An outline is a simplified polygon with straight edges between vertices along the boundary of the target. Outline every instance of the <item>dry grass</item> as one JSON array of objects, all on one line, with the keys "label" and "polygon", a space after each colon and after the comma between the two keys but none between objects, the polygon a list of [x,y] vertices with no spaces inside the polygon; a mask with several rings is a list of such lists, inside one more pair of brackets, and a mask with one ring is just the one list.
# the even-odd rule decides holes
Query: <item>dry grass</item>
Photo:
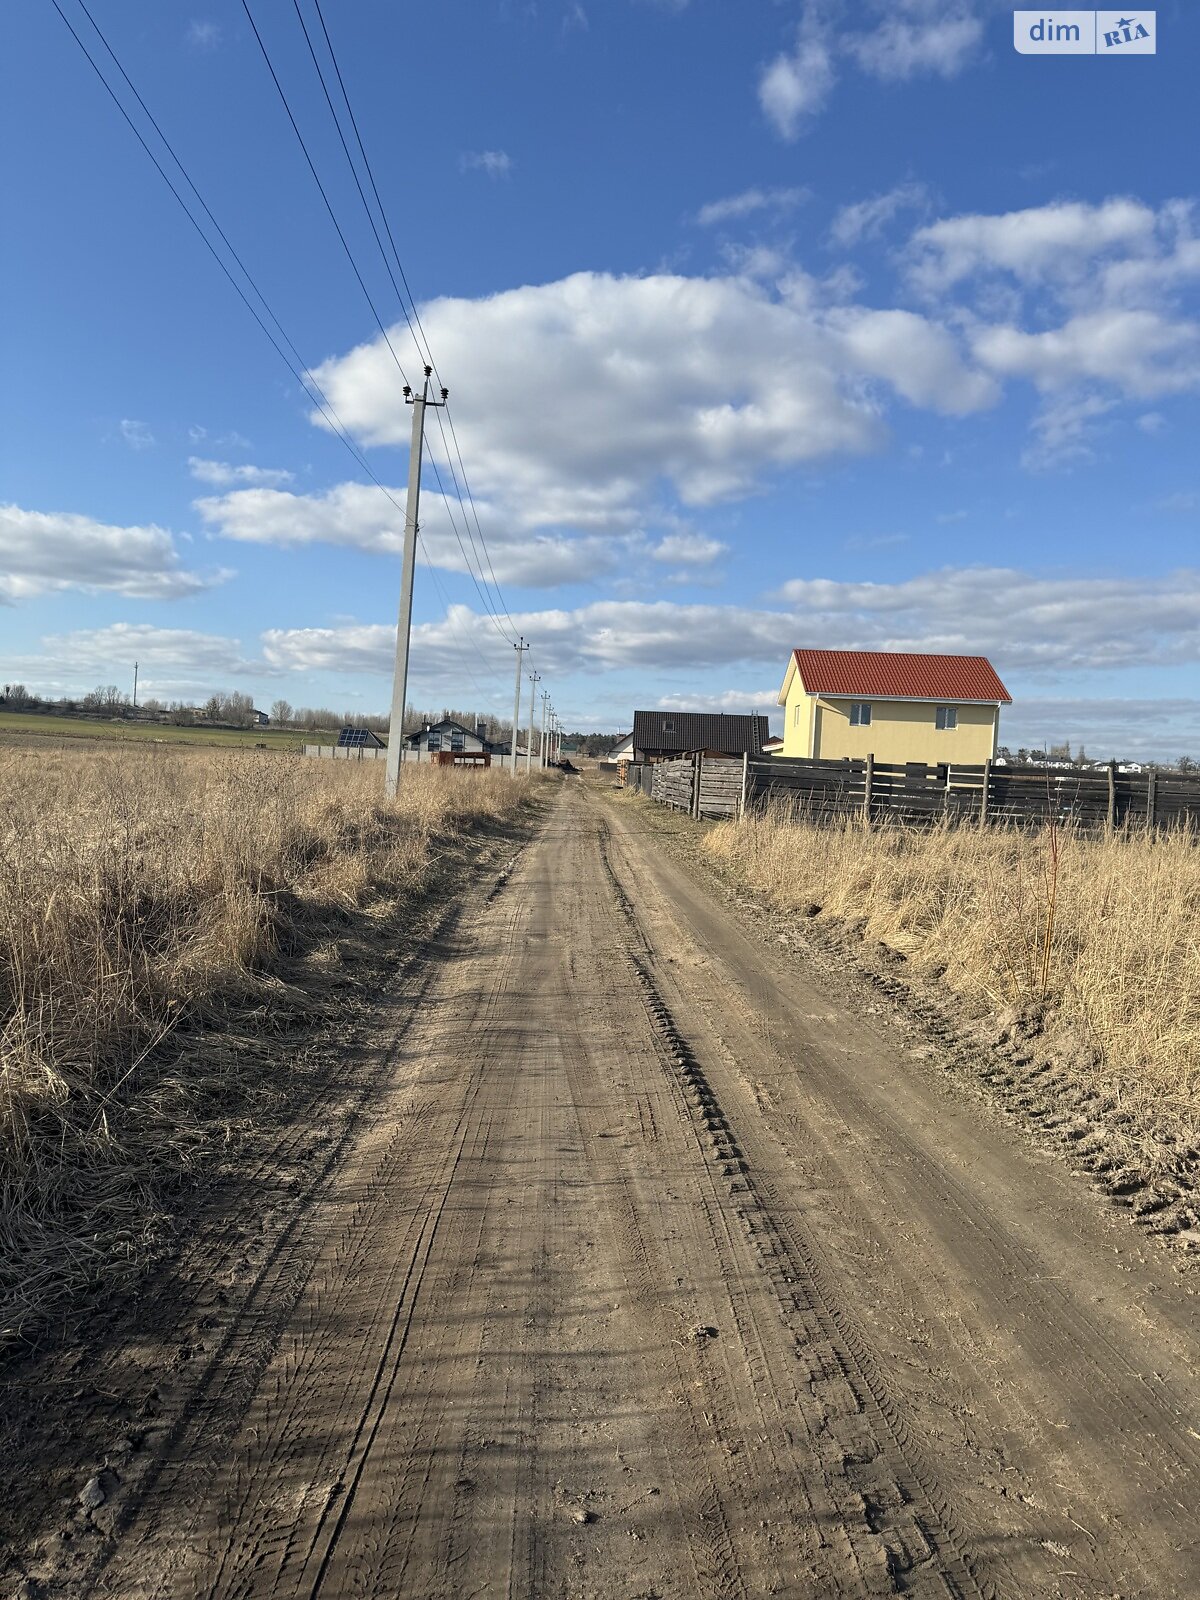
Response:
[{"label": "dry grass", "polygon": [[1138,1117],[1194,1131],[1200,1123],[1200,853],[1188,835],[1090,837],[1062,830],[1032,835],[1008,830],[865,828],[856,820],[820,827],[782,808],[715,827],[707,837],[706,849],[785,911],[820,906],[820,916],[863,923],[863,933],[906,955],[913,975],[936,981],[960,999],[969,1014],[982,1015],[1014,1007],[1044,1011],[1047,1041],[1082,1056],[1103,1087]]},{"label": "dry grass", "polygon": [[529,789],[502,774],[409,769],[394,806],[382,801],[382,764],[321,763],[264,753],[123,752],[52,756],[0,753],[0,1347],[35,1326],[48,1308],[82,1283],[143,1260],[155,1211],[150,1196],[162,1173],[200,1159],[212,1138],[212,1103],[239,1068],[218,1048],[200,1046],[205,1028],[253,1010],[269,1022],[272,1004],[286,997],[289,958],[314,946],[331,924],[361,910],[394,911],[419,892],[442,843],[518,811]]}]

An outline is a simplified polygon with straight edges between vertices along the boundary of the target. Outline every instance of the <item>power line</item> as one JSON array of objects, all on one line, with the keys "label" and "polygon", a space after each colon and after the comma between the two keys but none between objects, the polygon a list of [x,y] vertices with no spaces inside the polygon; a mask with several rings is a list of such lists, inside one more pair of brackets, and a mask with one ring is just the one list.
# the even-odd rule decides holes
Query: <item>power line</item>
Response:
[{"label": "power line", "polygon": [[[288,348],[295,354],[295,365],[228,266],[129,113],[90,50],[57,0],[50,1],[117,109],[207,249],[280,358],[308,398],[318,407],[334,433],[372,482],[403,515],[403,508],[372,468],[302,359],[298,350],[209,207],[101,29],[82,0],[77,0],[93,29],[195,197]],[[438,587],[453,632],[458,633],[449,616],[449,603],[439,582]],[[484,693],[471,677],[478,692]]]},{"label": "power line", "polygon": [[[372,295],[361,272],[316,166],[262,35],[256,23],[248,0],[242,0],[242,5],[284,109],[348,260],[394,363],[406,387],[409,381]],[[440,493],[466,568],[487,612],[490,608],[472,568],[451,510],[436,461],[431,458]],[[302,15],[297,7],[297,13],[333,117],[348,161],[350,156],[339,125]],[[366,208],[365,196],[359,184],[359,193]],[[372,223],[381,252],[382,245]]]},{"label": "power line", "polygon": [[359,270],[353,254],[342,230],[281,83],[247,0],[242,0],[242,5],[289,120],[356,278],[404,383],[409,382],[368,288]]},{"label": "power line", "polygon": [[51,2],[126,122],[201,239],[288,369],[309,398],[321,411],[333,430],[369,474],[374,475],[326,396],[308,371],[299,352],[203,199],[184,166],[150,112],[83,1],[78,2],[177,166],[282,338],[300,366],[294,364],[250,300],[134,122],[88,48],[56,0]]},{"label": "power line", "polygon": [[[412,311],[411,320],[404,302],[404,297],[396,283],[385,254],[385,263],[415,345],[422,359],[432,366],[439,385],[443,382],[422,323],[416,301],[408,281],[378,188],[371,163],[365,147],[333,43],[328,30],[319,0],[314,0],[314,6],[322,31],[329,54],[358,148],[379,213]],[[501,609],[511,625],[512,620],[496,578],[469,482],[451,411],[447,408],[447,421],[449,425],[454,447],[475,526],[478,531],[480,540],[491,578]],[[458,486],[457,477],[447,446],[447,460],[462,505],[462,490]],[[365,207],[370,217],[370,211],[356,175],[356,182]],[[382,252],[382,245],[372,220],[372,229]],[[306,26],[304,30],[312,53],[312,46]],[[445,443],[444,434],[439,416],[439,429],[443,435],[443,443]],[[299,0],[292,0],[299,14]],[[321,73],[323,89],[325,86],[324,75]],[[330,98],[326,89],[327,103]],[[339,123],[339,138],[342,130]],[[342,138],[343,149],[347,148]],[[303,18],[301,14],[301,23],[304,28]],[[318,73],[322,71],[318,63]],[[348,149],[346,158],[350,160]],[[335,115],[335,123],[339,121]],[[473,536],[471,542],[474,547]],[[354,165],[351,160],[352,170]],[[413,324],[415,318],[415,330]]]},{"label": "power line", "polygon": [[[428,342],[426,338],[424,352],[405,301],[405,295],[401,290],[390,262],[343,130],[341,122],[333,102],[325,72],[317,53],[307,24],[298,0],[293,0],[293,6],[302,31],[309,54],[321,85],[322,92],[361,202],[382,260],[414,344],[423,362],[433,367],[432,355],[428,353]],[[475,568],[471,563],[458,528],[436,458],[431,455],[430,461],[445,508],[468,575],[482,603],[484,610],[506,642],[511,642],[496,607],[486,592],[487,579],[484,573],[484,560],[476,543],[451,454],[445,435],[445,430],[439,414],[438,422],[447,464],[463,516],[463,524],[475,557]],[[324,36],[341,92],[376,201],[386,231],[410,301],[412,297],[378,191],[346,89],[324,19],[318,8],[318,14]],[[283,101],[293,128],[299,138],[310,169],[317,182],[344,247],[349,255],[360,285],[367,294],[365,283],[352,256],[344,234],[333,213],[331,202],[316,172],[315,165],[305,143],[260,34],[255,30],[259,44]],[[377,324],[384,333],[385,341],[398,367],[399,361],[375,304],[366,294]],[[502,606],[503,600],[495,581],[495,576],[472,499],[471,504],[486,559]],[[253,18],[250,14],[247,0],[242,1],[253,26]],[[434,370],[440,385],[441,376]],[[416,316],[416,307],[413,301],[413,312]]]}]

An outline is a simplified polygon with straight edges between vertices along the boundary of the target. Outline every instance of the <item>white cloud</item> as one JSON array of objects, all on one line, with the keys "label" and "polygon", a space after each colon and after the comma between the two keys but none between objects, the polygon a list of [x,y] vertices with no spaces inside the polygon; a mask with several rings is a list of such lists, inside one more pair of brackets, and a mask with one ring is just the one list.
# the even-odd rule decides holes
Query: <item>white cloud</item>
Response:
[{"label": "white cloud", "polygon": [[203,575],[182,568],[172,533],[157,526],[124,526],[104,524],[86,516],[69,513],[40,513],[9,504],[0,506],[0,599],[16,600],[59,590],[108,591],[133,598],[172,599],[206,590],[230,575],[224,572]]},{"label": "white cloud", "polygon": [[989,654],[999,669],[1045,674],[1200,661],[1200,571],[1183,570],[1164,578],[1045,577],[1010,568],[947,568],[892,584],[838,582],[824,579],[796,579],[784,585],[780,596],[795,607],[807,634],[818,644],[840,640],[845,647],[930,650],[951,653]]},{"label": "white cloud", "polygon": [[[724,671],[746,665],[781,677],[789,651],[799,645],[987,654],[1001,672],[1053,678],[1081,671],[1200,662],[1200,570],[1182,570],[1163,578],[1095,578],[1041,575],[1014,569],[974,567],[941,569],[889,584],[799,578],[784,585],[777,608],[604,599],[576,608],[514,613],[514,625],[535,644],[539,670],[556,673],[633,669],[640,673]],[[395,629],[387,625],[356,624],[344,627],[271,631],[263,636],[265,657],[280,669],[390,672]],[[413,629],[413,661],[431,675],[452,669],[472,641],[497,672],[511,672],[511,650],[469,606],[455,605],[446,616]]]},{"label": "white cloud", "polygon": [[810,191],[802,187],[776,188],[763,189],[755,187],[706,204],[697,212],[696,221],[702,226],[710,226],[740,219],[762,211],[784,211],[792,209],[810,197]]},{"label": "white cloud", "polygon": [[845,11],[826,0],[807,0],[793,49],[780,54],[759,74],[758,93],[762,110],[781,137],[791,140],[825,107],[837,78],[836,62],[849,60],[869,76],[886,81],[905,81],[921,75],[958,76],[978,53],[985,31],[969,0],[879,0],[875,8],[884,13],[882,21],[864,32],[838,31],[835,26]]},{"label": "white cloud", "polygon": [[481,171],[491,178],[509,177],[513,167],[513,161],[507,152],[500,150],[484,150],[476,152],[466,152],[461,155],[459,165],[462,172]]},{"label": "white cloud", "polygon": [[[993,390],[987,376],[971,373],[946,328],[912,313],[824,306],[822,287],[797,272],[775,294],[744,277],[689,278],[665,273],[639,278],[580,273],[554,283],[509,290],[478,301],[442,299],[422,307],[422,319],[448,381],[460,436],[476,492],[492,502],[501,520],[538,528],[571,526],[597,532],[627,532],[651,514],[667,486],[686,504],[703,505],[753,492],[771,470],[876,449],[883,443],[882,396],[864,392],[863,376],[878,378],[917,403],[956,414],[990,402]],[[408,420],[395,367],[380,339],[323,364],[315,376],[348,427],[372,445],[408,446]],[[512,350],[538,378],[536,427],[511,397]],[[470,374],[470,388],[454,389],[456,372]]]},{"label": "white cloud", "polygon": [[[199,498],[194,504],[205,522],[224,537],[238,541],[290,547],[322,543],[340,545],[395,554],[403,549],[404,514],[373,485],[344,483],[322,494],[306,495],[266,487],[236,490],[223,496]],[[402,508],[404,504],[404,490],[390,491]]]},{"label": "white cloud", "polygon": [[1085,274],[1096,257],[1110,251],[1147,251],[1154,243],[1156,212],[1138,200],[1113,198],[1096,205],[1067,201],[996,215],[970,214],[939,220],[916,231],[910,243],[910,274],[916,286],[935,296],[979,272],[1005,271],[1026,284],[1048,279],[1069,280]]},{"label": "white cloud", "polygon": [[253,465],[233,465],[219,461],[192,456],[187,459],[191,476],[197,480],[215,487],[229,487],[235,485],[276,487],[294,481],[294,474],[289,470],[261,468]]},{"label": "white cloud", "polygon": [[1090,462],[1095,457],[1091,442],[1102,426],[1100,419],[1111,413],[1116,401],[1095,394],[1050,396],[1038,410],[1032,422],[1033,441],[1022,454],[1022,464],[1034,471]]},{"label": "white cloud", "polygon": [[1000,738],[1012,750],[1023,748],[1039,749],[1067,739],[1076,752],[1082,742],[1093,759],[1143,759],[1172,760],[1189,752],[1194,758],[1200,751],[1200,700],[1177,697],[1146,699],[1120,697],[1104,698],[1020,698],[1005,715]]},{"label": "white cloud", "polygon": [[767,684],[754,691],[732,689],[715,693],[677,694],[665,694],[657,697],[651,696],[649,705],[637,708],[720,713],[735,715],[764,714],[777,718],[778,684]]},{"label": "white cloud", "polygon": [[211,435],[206,427],[196,424],[188,426],[188,439],[195,445],[206,441],[211,448],[232,449],[249,449],[253,446],[250,440],[235,430],[231,430],[216,436]]},{"label": "white cloud", "polygon": [[[322,627],[266,630],[262,636],[263,651],[267,662],[280,671],[293,673],[328,672],[353,675],[365,672],[390,675],[393,671],[396,642],[396,625],[347,624],[336,628]],[[424,627],[413,628],[414,641],[420,639]],[[413,665],[428,670],[428,664],[414,658]],[[480,619],[472,617],[473,628],[480,629]]]},{"label": "white cloud", "polygon": [[709,565],[729,548],[718,540],[693,533],[678,533],[665,536],[650,552],[655,561],[677,565]]},{"label": "white cloud", "polygon": [[830,240],[840,248],[849,248],[866,239],[876,238],[904,210],[924,210],[929,204],[929,194],[924,184],[908,181],[885,192],[842,207],[836,214],[830,228]]},{"label": "white cloud", "polygon": [[[1049,396],[1033,420],[1034,437],[1022,460],[1032,468],[1087,461],[1093,454],[1090,441],[1117,399],[1153,399],[1200,389],[1200,323],[1178,308],[1185,286],[1200,279],[1200,241],[1194,235],[1194,203],[1171,200],[1155,209],[1131,197],[1111,197],[1098,204],[1064,201],[997,215],[972,214],[938,220],[915,231],[908,248],[907,271],[912,286],[942,303],[956,289],[973,301],[972,309],[947,314],[965,330],[976,360],[1000,379],[1025,378]],[[1161,415],[1149,411],[1136,424],[1148,433],[1163,425]]]},{"label": "white cloud", "polygon": [[188,25],[185,36],[189,45],[196,49],[207,52],[216,49],[222,41],[222,30],[220,25],[210,20],[194,19]]},{"label": "white cloud", "polygon": [[1025,377],[1047,391],[1082,382],[1110,384],[1126,396],[1148,399],[1193,390],[1200,384],[1200,324],[1168,320],[1154,311],[1113,309],[1075,316],[1060,327],[1042,332],[1027,332],[1011,326],[980,327],[972,337],[973,352],[982,363],[1000,376]]},{"label": "white cloud", "polygon": [[143,422],[133,419],[122,419],[119,424],[119,431],[123,440],[132,450],[139,451],[153,447],[156,442],[152,433]]},{"label": "white cloud", "polygon": [[918,0],[909,0],[904,16],[894,3],[892,13],[877,28],[867,33],[848,36],[843,45],[866,73],[884,80],[901,81],[926,73],[949,78],[959,74],[975,55],[983,36],[983,22],[962,5],[925,4]]},{"label": "white cloud", "polygon": [[1200,493],[1193,491],[1176,491],[1157,500],[1152,508],[1158,511],[1173,514],[1189,514],[1200,509]]},{"label": "white cloud", "polygon": [[829,37],[815,9],[810,6],[798,30],[793,49],[777,56],[762,72],[757,86],[761,108],[780,136],[788,141],[796,138],[805,122],[823,110],[836,80]]},{"label": "white cloud", "polygon": [[968,366],[954,337],[947,330],[914,313],[902,310],[872,311],[857,309],[830,316],[831,325],[841,330],[847,350],[864,371],[883,379],[914,405],[958,416],[994,405],[1000,396],[999,387],[991,377]]},{"label": "white cloud", "polygon": [[[308,495],[267,488],[236,490],[223,496],[201,498],[194,503],[206,524],[221,536],[237,541],[288,547],[329,544],[398,557],[403,548],[405,489],[390,488],[391,500],[375,484],[341,483],[322,493]],[[493,517],[489,503],[477,494],[475,505],[488,538],[488,551],[496,580],[542,587],[587,580],[613,571],[635,541],[633,533],[620,538],[587,536],[568,538]],[[422,497],[420,553],[436,567],[460,573],[479,570],[482,557],[473,550],[467,520],[455,509],[453,525],[442,501],[427,486]]]},{"label": "white cloud", "polygon": [[245,677],[269,675],[273,670],[261,660],[250,659],[237,639],[190,630],[161,628],[150,625],[121,623],[42,638],[43,662],[50,671],[69,674],[71,685],[86,687],[118,678],[137,661],[139,668],[140,695],[183,696],[194,692],[207,694],[220,687],[230,687]]},{"label": "white cloud", "polygon": [[790,263],[786,251],[762,244],[746,245],[739,241],[723,240],[720,249],[721,256],[733,275],[768,284],[777,283],[787,275]]}]

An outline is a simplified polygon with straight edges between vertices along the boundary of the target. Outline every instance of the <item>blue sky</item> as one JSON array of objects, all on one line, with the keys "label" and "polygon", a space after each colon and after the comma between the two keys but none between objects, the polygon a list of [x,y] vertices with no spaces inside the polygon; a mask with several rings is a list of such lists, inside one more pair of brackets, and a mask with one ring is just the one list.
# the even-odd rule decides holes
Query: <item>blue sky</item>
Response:
[{"label": "blue sky", "polygon": [[[1200,211],[1196,207],[1194,93],[1200,14],[1177,2],[1157,9],[1158,54],[1129,60],[1016,55],[1010,10],[972,0],[767,4],[710,0],[444,0],[434,7],[324,0],[323,8],[390,222],[443,381],[499,591],[488,617],[427,467],[410,699],[510,711],[514,628],[532,641],[532,658],[567,726],[626,727],[635,704],[770,709],[792,645],[986,652],[1015,696],[1003,740],[1084,739],[1092,754],[1200,754],[1200,467]],[[0,488],[0,673],[53,694],[128,681],[138,658],[145,694],[189,698],[236,687],[270,701],[376,710],[387,705],[402,521],[287,372],[170,196],[48,0],[6,9],[0,88],[6,202]],[[403,504],[409,420],[397,373],[286,119],[240,0],[181,6],[88,0],[96,20],[375,473]],[[250,3],[366,282],[410,379],[420,364],[349,175],[292,3]],[[82,36],[112,71],[76,0],[60,1]]]}]

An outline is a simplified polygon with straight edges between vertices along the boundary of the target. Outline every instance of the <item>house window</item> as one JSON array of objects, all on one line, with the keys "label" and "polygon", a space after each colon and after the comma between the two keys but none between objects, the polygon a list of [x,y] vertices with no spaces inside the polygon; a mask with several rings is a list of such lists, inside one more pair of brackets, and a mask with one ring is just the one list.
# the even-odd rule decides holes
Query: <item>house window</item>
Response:
[{"label": "house window", "polygon": [[940,730],[952,730],[957,728],[957,706],[937,706],[936,711],[936,727]]},{"label": "house window", "polygon": [[850,707],[849,722],[851,726],[869,726],[871,722],[871,702],[852,702]]},{"label": "house window", "polygon": [[451,730],[450,747],[452,752],[462,752],[465,748],[465,736],[463,730]]},{"label": "house window", "polygon": [[440,752],[442,747],[442,737],[440,731],[434,731],[430,730],[427,739],[427,749],[431,752]]},{"label": "house window", "polygon": [[662,734],[674,734],[676,731],[676,726],[672,723],[664,723],[662,729]]}]

